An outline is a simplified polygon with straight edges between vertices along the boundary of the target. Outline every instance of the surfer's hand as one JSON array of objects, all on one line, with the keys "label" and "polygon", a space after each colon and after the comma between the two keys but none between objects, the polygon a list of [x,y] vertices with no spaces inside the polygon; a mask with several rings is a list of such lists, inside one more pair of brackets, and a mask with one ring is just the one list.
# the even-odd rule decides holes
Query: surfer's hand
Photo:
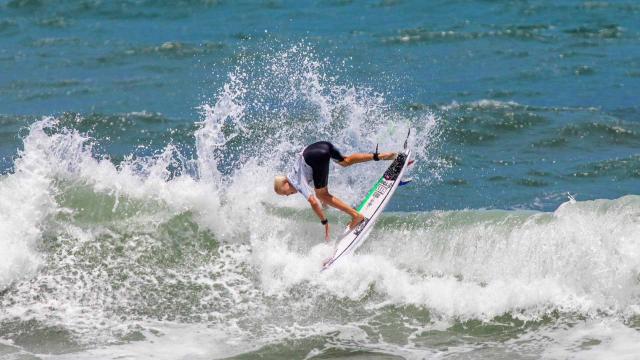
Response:
[{"label": "surfer's hand", "polygon": [[325,227],[325,241],[328,242],[330,241],[330,232],[329,223],[328,223],[324,225]]}]

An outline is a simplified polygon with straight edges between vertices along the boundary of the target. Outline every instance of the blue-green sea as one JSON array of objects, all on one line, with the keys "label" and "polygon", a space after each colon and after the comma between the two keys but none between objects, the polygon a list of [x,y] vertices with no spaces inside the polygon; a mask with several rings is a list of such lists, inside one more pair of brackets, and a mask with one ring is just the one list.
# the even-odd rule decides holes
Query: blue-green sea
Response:
[{"label": "blue-green sea", "polygon": [[[0,0],[0,359],[640,359],[640,3],[632,0],[604,1],[462,0],[440,1],[395,0],[239,1],[214,0]],[[341,265],[320,273],[321,263],[333,250],[323,242],[324,230],[302,196],[280,197],[273,192],[273,176],[288,172],[303,146],[319,140],[330,140],[344,153],[400,150],[407,130],[416,161],[409,173],[414,182],[399,189],[364,245]],[[388,164],[369,162],[345,168],[332,165],[328,189],[349,204],[358,204]],[[337,210],[327,209],[333,240],[339,237],[349,219]]]}]

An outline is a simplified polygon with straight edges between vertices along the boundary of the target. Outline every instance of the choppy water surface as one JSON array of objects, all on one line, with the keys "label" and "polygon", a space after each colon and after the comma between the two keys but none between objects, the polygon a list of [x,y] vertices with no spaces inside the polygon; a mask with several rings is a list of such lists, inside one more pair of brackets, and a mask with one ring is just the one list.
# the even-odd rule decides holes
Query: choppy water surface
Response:
[{"label": "choppy water surface", "polygon": [[[637,195],[639,173],[640,7],[633,1],[597,2],[388,1],[242,2],[208,1],[65,1],[13,0],[0,3],[0,359],[174,358],[293,359],[497,359],[637,359],[640,351],[640,199]],[[279,198],[272,192],[271,177],[286,170],[297,152],[308,142],[329,138],[345,152],[399,148],[409,127],[417,161],[412,171],[413,185],[401,188],[358,255],[335,270],[319,273],[319,265],[332,249],[322,244],[322,229],[301,198]],[[331,190],[350,203],[357,203],[384,168],[384,163],[368,163],[345,169],[332,168]],[[346,217],[330,210],[333,235],[337,236]]]}]

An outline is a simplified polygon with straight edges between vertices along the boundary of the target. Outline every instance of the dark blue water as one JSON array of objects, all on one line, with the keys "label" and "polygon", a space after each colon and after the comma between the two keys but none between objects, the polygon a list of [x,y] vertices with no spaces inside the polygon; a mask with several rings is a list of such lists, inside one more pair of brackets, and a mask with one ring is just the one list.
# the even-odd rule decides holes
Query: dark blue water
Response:
[{"label": "dark blue water", "polygon": [[[378,1],[254,2],[58,1],[1,1],[0,21],[2,74],[0,84],[3,141],[1,145],[4,170],[11,168],[11,157],[20,143],[17,129],[30,119],[67,112],[105,116],[143,112],[157,114],[158,130],[189,126],[200,118],[196,108],[214,96],[240,58],[247,54],[267,58],[274,55],[274,48],[306,42],[324,63],[325,76],[338,76],[341,82],[380,91],[397,112],[435,111],[444,130],[440,155],[452,164],[441,180],[415,190],[420,201],[397,209],[451,209],[484,207],[553,209],[571,193],[581,199],[614,198],[634,192],[637,175],[635,153],[640,140],[638,124],[640,113],[637,94],[640,84],[640,6],[634,2],[528,1],[499,2],[487,1]],[[141,140],[131,136],[113,144],[113,152],[129,153]],[[127,131],[138,131],[146,126],[137,124]],[[155,141],[159,148],[167,141]]]}]

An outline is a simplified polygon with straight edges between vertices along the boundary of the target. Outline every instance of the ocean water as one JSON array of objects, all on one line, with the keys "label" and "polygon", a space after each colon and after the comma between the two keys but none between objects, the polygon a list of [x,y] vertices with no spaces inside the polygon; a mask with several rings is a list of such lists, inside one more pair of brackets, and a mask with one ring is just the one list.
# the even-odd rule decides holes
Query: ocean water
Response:
[{"label": "ocean water", "polygon": [[[0,359],[640,359],[640,102],[640,4],[635,1],[502,1],[320,0],[316,1],[116,0],[0,0]],[[286,171],[299,150],[311,141],[331,140],[344,152],[400,149],[408,128],[416,162],[410,173],[415,182],[400,189],[358,254],[331,271],[319,272],[321,262],[332,250],[323,243],[323,229],[301,197],[280,198],[272,192],[272,176]],[[331,167],[330,187],[334,194],[355,205],[385,168],[385,163],[366,163],[347,168]],[[327,211],[335,239],[348,219],[334,210]]]}]

